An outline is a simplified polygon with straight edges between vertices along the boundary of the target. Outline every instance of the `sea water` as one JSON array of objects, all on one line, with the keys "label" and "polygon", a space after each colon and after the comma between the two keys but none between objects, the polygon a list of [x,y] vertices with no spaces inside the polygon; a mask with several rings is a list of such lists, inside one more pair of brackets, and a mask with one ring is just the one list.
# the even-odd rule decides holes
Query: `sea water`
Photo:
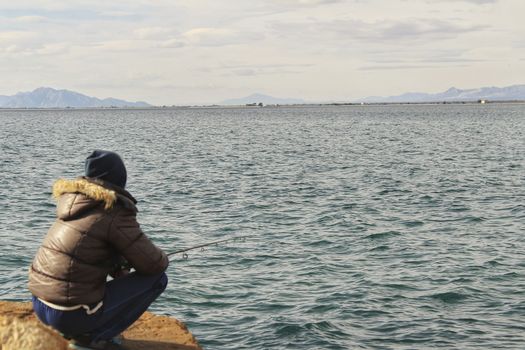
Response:
[{"label": "sea water", "polygon": [[0,111],[0,231],[1,253],[0,298],[23,301],[31,297],[26,288],[28,267],[54,216],[55,205],[50,193],[54,180],[82,175],[84,158],[94,149],[112,150],[121,154],[128,168],[128,189],[138,200],[138,219],[147,235],[166,252],[229,237],[242,236],[247,239],[191,252],[187,260],[175,255],[168,271],[170,281],[166,291],[150,309],[183,320],[206,349],[525,349],[525,104],[470,105],[372,106],[118,110],[38,110]]}]

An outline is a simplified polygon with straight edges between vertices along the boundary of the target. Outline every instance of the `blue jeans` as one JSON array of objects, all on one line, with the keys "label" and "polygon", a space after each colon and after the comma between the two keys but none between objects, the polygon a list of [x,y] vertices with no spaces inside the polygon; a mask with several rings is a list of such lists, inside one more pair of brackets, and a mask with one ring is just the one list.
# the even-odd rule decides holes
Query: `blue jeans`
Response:
[{"label": "blue jeans", "polygon": [[124,277],[115,279],[107,283],[102,307],[94,314],[88,315],[84,308],[71,311],[63,311],[54,309],[46,305],[33,296],[32,300],[35,313],[42,322],[56,329],[67,336],[73,337],[87,334],[94,341],[111,339],[122,332],[135,322],[147,309],[152,302],[164,291],[167,285],[167,277],[165,273],[152,276],[140,275],[135,272]]}]

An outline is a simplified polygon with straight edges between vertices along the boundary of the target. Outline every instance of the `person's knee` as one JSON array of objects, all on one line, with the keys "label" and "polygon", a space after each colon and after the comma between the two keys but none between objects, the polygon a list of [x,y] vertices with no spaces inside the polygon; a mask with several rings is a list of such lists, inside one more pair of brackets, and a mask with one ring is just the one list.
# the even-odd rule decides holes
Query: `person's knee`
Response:
[{"label": "person's knee", "polygon": [[161,292],[165,290],[167,286],[168,282],[168,278],[166,274],[166,273],[163,272],[160,277],[157,283],[157,289],[161,291]]}]

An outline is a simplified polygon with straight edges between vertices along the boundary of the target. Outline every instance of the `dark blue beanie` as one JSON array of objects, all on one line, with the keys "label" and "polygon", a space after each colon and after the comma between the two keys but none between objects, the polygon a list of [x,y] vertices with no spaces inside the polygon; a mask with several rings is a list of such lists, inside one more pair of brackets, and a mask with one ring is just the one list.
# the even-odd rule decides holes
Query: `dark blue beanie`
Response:
[{"label": "dark blue beanie", "polygon": [[122,188],[125,187],[127,179],[127,172],[123,162],[119,155],[113,152],[100,150],[96,150],[89,156],[88,156],[85,162],[85,176],[91,178],[95,178],[104,180]]}]

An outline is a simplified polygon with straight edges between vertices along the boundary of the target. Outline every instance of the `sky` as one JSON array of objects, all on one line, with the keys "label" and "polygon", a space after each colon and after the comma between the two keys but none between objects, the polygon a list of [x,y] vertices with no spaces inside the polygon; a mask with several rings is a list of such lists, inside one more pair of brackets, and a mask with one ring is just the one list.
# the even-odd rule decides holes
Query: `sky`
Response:
[{"label": "sky", "polygon": [[52,0],[0,0],[0,95],[9,95],[43,86],[71,90],[101,98],[111,97],[160,105],[206,104],[257,93],[286,98],[300,98],[311,102],[334,101],[350,101],[369,96],[387,96],[410,92],[441,92],[453,86],[461,89],[525,84],[525,0],[222,0],[218,1],[184,0],[127,1],[113,0],[60,1]]}]

